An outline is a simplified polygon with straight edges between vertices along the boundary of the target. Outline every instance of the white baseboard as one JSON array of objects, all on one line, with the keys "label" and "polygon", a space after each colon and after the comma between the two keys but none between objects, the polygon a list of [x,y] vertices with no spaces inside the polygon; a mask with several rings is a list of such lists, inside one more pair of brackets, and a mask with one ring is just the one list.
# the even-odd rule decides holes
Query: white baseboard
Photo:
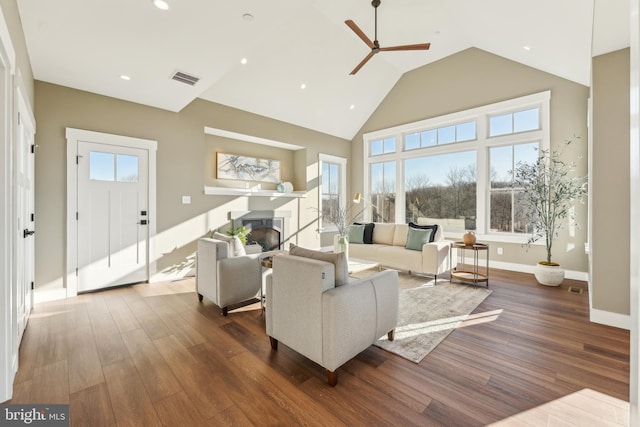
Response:
[{"label": "white baseboard", "polygon": [[[509,263],[490,260],[489,264],[489,268],[495,268],[504,270],[534,274],[535,265],[523,264]],[[571,270],[565,270],[565,277],[568,279],[586,281],[588,281],[588,272],[583,272]],[[465,260],[467,263],[471,263],[474,261],[470,258]]]},{"label": "white baseboard", "polygon": [[631,319],[630,315],[626,315],[595,309],[590,309],[590,321],[602,324],[627,330],[631,330]]}]

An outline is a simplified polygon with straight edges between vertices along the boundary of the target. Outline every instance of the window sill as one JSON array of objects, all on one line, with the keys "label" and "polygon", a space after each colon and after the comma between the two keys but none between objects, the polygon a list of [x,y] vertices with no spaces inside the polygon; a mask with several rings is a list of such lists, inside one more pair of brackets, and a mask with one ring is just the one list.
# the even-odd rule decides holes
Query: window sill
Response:
[{"label": "window sill", "polygon": [[[528,238],[529,240],[529,235],[518,235],[484,234],[476,234],[476,240],[483,242],[510,243],[523,245],[527,244]],[[445,238],[458,241],[461,241],[465,232],[445,232]],[[544,242],[542,238],[536,242],[531,244],[533,246],[543,246]]]}]

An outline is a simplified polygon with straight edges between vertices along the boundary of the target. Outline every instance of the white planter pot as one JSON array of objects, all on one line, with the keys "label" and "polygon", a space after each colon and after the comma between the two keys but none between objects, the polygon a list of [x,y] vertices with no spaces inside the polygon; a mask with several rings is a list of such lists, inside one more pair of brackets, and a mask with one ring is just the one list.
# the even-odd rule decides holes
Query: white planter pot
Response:
[{"label": "white planter pot", "polygon": [[537,281],[541,284],[547,286],[559,286],[563,282],[565,274],[564,270],[558,266],[550,266],[538,263],[535,268],[534,273]]}]

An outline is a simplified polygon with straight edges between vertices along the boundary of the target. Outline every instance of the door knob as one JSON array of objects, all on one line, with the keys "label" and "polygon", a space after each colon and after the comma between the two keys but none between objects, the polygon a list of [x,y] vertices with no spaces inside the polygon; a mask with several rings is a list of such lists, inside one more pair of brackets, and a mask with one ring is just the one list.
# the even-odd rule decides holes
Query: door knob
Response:
[{"label": "door knob", "polygon": [[35,234],[35,231],[33,230],[24,229],[23,232],[23,238],[26,238],[31,235]]}]

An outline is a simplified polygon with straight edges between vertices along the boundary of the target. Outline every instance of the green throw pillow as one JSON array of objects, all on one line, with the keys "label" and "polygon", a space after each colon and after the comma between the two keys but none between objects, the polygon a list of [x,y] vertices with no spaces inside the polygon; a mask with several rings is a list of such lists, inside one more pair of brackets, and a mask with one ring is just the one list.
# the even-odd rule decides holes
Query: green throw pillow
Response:
[{"label": "green throw pillow", "polygon": [[348,237],[349,243],[362,244],[364,243],[364,239],[365,225],[354,225],[349,225],[348,232]]},{"label": "green throw pillow", "polygon": [[429,242],[433,229],[419,229],[409,228],[406,246],[405,245],[406,249],[421,251],[424,244]]}]

